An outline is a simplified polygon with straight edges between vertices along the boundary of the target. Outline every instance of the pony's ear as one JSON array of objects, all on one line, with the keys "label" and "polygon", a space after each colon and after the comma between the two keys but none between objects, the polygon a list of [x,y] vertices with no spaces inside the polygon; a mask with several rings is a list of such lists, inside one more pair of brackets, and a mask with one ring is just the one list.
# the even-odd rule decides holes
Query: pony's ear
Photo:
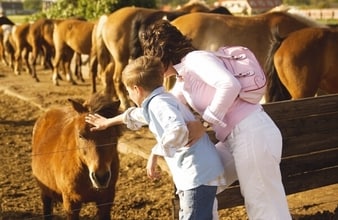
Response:
[{"label": "pony's ear", "polygon": [[112,106],[115,107],[113,108],[118,110],[120,106],[120,102],[121,104],[120,100],[116,100],[118,101],[113,101]]},{"label": "pony's ear", "polygon": [[84,113],[88,112],[88,107],[87,109],[84,105],[83,107],[83,104],[73,99],[68,99],[68,100],[72,105],[73,109],[79,113]]}]

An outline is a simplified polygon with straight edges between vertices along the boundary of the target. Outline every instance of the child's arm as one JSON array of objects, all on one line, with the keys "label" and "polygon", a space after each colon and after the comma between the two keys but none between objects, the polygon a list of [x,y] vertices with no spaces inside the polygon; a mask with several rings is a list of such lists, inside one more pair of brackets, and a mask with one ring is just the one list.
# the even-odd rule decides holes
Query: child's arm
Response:
[{"label": "child's arm", "polygon": [[114,125],[118,125],[123,123],[123,114],[118,115],[112,118],[106,118],[98,114],[90,114],[86,116],[85,121],[90,124],[94,126],[94,127],[91,128],[91,131],[102,130]]},{"label": "child's arm", "polygon": [[131,107],[121,114],[111,118],[106,118],[98,114],[90,114],[86,116],[85,121],[90,124],[95,126],[91,128],[91,131],[99,130],[103,130],[111,126],[123,124],[126,124],[128,128],[132,130],[136,130],[147,124],[147,123],[144,118],[142,112],[140,108]]}]

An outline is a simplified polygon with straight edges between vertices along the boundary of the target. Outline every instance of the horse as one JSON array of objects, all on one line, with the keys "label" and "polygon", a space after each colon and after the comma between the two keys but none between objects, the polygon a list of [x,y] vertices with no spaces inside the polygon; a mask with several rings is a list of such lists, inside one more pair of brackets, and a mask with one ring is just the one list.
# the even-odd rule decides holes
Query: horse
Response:
[{"label": "horse", "polygon": [[[192,40],[193,46],[197,49],[214,51],[223,46],[240,45],[248,48],[253,51],[262,67],[264,67],[271,41],[272,36],[272,28],[278,27],[283,35],[305,27],[314,26],[323,26],[321,24],[305,17],[284,12],[274,12],[251,16],[237,16],[200,12],[190,13],[178,17],[170,22],[175,26],[186,36]],[[142,49],[139,42],[139,33],[148,25],[152,23],[148,18],[147,23],[138,24],[137,19],[133,21],[132,31],[136,33],[130,42],[134,42],[131,47],[135,51],[139,51],[134,57],[142,55]],[[114,82],[116,87],[121,84],[119,67],[115,67],[114,78]],[[122,90],[115,89],[122,103],[126,102],[121,99],[127,100],[126,95],[119,94]],[[112,21],[106,24],[111,25]],[[165,87],[170,88],[171,84]],[[121,64],[116,63],[116,66]],[[109,30],[107,26],[106,30]]]},{"label": "horse", "polygon": [[325,26],[304,16],[283,12],[272,12],[270,13],[265,13],[252,16],[233,16],[217,14],[203,13],[192,13],[181,16],[171,22],[175,26],[185,35],[192,40],[192,44],[198,49],[215,51],[222,46],[235,46],[240,45],[248,48],[253,51],[261,65],[264,67],[271,41],[273,28],[278,27],[280,34],[284,36],[296,30],[311,26]]},{"label": "horse", "polygon": [[15,25],[12,29],[11,35],[14,51],[14,72],[17,76],[21,74],[21,62],[24,61],[25,63],[26,68],[26,72],[28,72],[38,83],[39,79],[37,77],[32,74],[32,69],[29,63],[29,53],[31,52],[32,48],[27,39],[28,34],[31,24],[29,23],[22,23],[24,24]]},{"label": "horse", "polygon": [[210,11],[210,9],[205,7],[202,3],[192,3],[190,4],[185,4],[182,8],[171,11],[165,11],[154,9],[135,7],[125,7],[115,11],[109,15],[104,15],[100,17],[96,28],[94,34],[96,41],[93,45],[100,45],[100,48],[93,49],[93,53],[102,54],[109,51],[109,53],[104,56],[106,60],[109,56],[110,62],[104,61],[102,63],[106,63],[106,66],[101,66],[101,61],[98,59],[99,67],[100,65],[105,79],[104,86],[104,93],[114,96],[120,99],[121,103],[121,108],[124,109],[131,105],[125,90],[121,82],[121,73],[124,67],[126,66],[133,54],[130,40],[135,38],[132,35],[132,28],[134,20],[141,20],[146,21],[151,17],[155,20],[165,18],[169,20],[173,20],[176,18],[188,13],[196,13],[196,11]]},{"label": "horse", "polygon": [[89,113],[98,113],[106,117],[112,117],[118,115],[119,101],[114,102],[108,97],[97,94],[93,94],[89,100],[81,102],[77,100],[69,99],[71,106],[55,107],[48,109],[44,114],[39,117],[34,125],[32,136],[32,164],[31,164],[33,175],[41,191],[41,196],[43,207],[43,214],[45,219],[51,219],[53,203],[61,201],[69,219],[78,219],[82,203],[95,202],[97,207],[99,219],[104,220],[110,219],[110,211],[113,204],[115,193],[115,188],[118,177],[119,167],[119,160],[117,148],[117,143],[120,136],[120,128],[116,126],[111,127],[101,131],[90,131],[91,125],[85,122],[85,116]]},{"label": "horse", "polygon": [[[55,56],[53,62],[53,81],[54,85],[59,85],[58,78],[58,71],[57,67],[61,61],[68,63],[68,68],[69,69],[65,70],[69,81],[74,84],[77,84],[73,79],[70,68],[70,64],[75,52],[75,57],[80,58],[79,54],[83,54],[90,55],[91,51],[92,43],[92,31],[95,23],[93,22],[73,18],[71,19],[66,19],[59,23],[55,25],[53,35],[53,39],[55,50]],[[82,74],[79,74],[78,79],[83,80]]]},{"label": "horse", "polygon": [[338,93],[338,66],[337,62],[338,52],[338,30],[330,28],[319,28],[313,27],[299,30],[291,33],[285,37],[280,37],[277,29],[274,35],[274,42],[271,46],[269,53],[269,60],[267,63],[268,72],[267,70],[268,79],[266,98],[269,102],[303,98],[315,96],[318,91],[321,93]]},{"label": "horse", "polygon": [[58,19],[53,19],[41,18],[32,23],[27,36],[27,40],[32,48],[30,59],[30,64],[32,69],[32,73],[37,79],[36,68],[36,62],[39,54],[43,56],[43,64],[47,69],[47,67],[52,68],[52,59],[55,53],[53,39],[54,24],[62,21]]}]

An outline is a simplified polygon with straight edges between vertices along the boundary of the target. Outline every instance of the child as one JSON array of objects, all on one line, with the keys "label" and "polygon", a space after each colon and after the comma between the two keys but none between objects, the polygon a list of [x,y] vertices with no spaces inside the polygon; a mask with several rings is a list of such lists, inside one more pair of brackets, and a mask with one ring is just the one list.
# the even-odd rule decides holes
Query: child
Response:
[{"label": "child", "polygon": [[169,93],[165,92],[163,85],[163,74],[165,70],[160,59],[150,56],[142,56],[127,65],[122,74],[122,80],[128,92],[130,97],[138,107],[132,107],[128,109],[123,113],[113,118],[105,118],[99,115],[88,115],[85,121],[93,125],[92,130],[100,130],[115,125],[125,123],[129,129],[138,129],[147,124],[156,137],[157,143],[153,148],[147,164],[147,175],[151,178],[158,178],[159,176],[155,170],[158,156],[163,156],[167,163],[173,177],[174,182],[178,191],[180,203],[180,219],[198,219],[209,220],[213,218],[213,206],[216,195],[217,186],[224,185],[225,181],[223,178],[223,165],[213,143],[210,140],[206,133],[193,145],[188,147],[188,130],[185,122],[195,120],[194,116],[185,105],[181,104],[176,98]]}]

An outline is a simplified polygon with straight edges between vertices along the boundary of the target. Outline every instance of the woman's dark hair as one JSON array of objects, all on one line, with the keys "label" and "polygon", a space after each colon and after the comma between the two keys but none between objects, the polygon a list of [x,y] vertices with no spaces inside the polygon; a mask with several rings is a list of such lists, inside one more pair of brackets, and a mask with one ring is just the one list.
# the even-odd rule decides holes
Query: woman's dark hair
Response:
[{"label": "woman's dark hair", "polygon": [[171,62],[174,65],[180,62],[183,57],[188,53],[195,50],[190,39],[185,36],[174,26],[170,22],[166,20],[159,20],[148,26],[142,34],[141,32],[141,43],[144,51],[144,55],[155,56],[160,58],[166,70]]}]

